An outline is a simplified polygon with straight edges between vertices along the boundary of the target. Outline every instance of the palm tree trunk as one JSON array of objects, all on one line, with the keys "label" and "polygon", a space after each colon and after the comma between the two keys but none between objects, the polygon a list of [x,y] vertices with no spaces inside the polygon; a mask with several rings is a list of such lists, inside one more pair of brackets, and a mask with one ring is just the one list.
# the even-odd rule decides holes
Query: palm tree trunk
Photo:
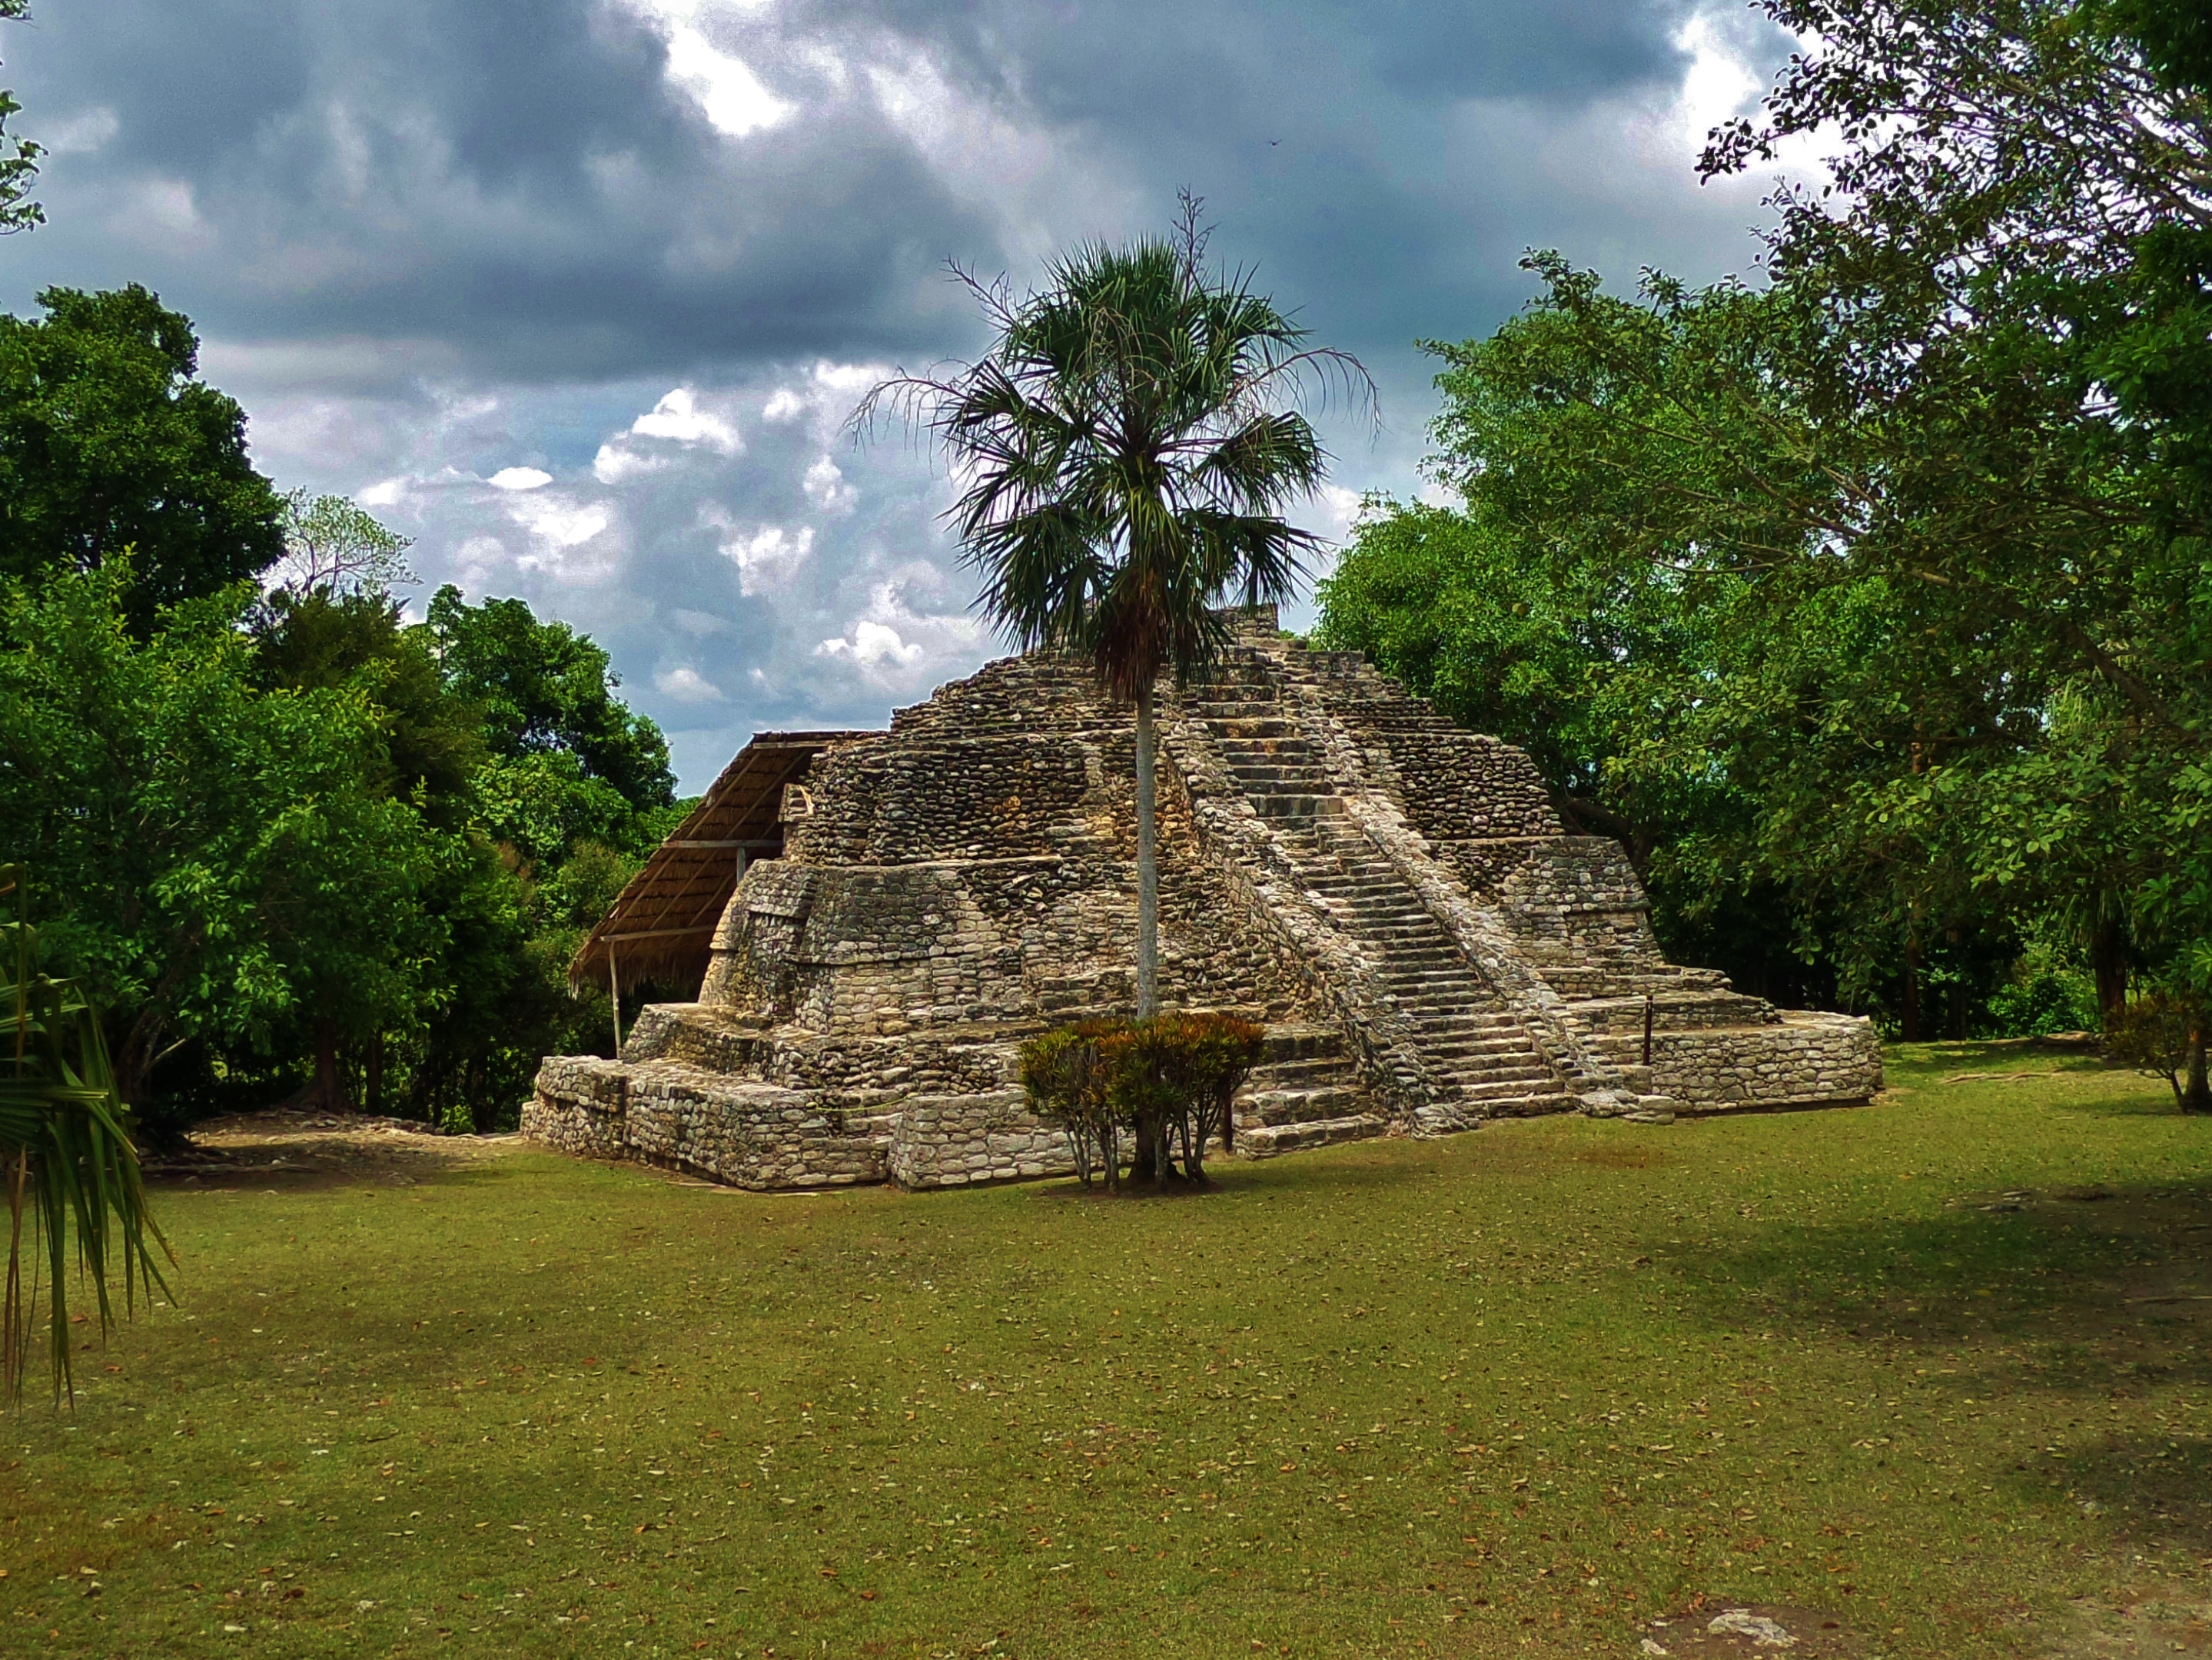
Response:
[{"label": "palm tree trunk", "polygon": [[1137,697],[1136,758],[1139,902],[1136,1003],[1138,1017],[1143,1019],[1158,1012],[1158,898],[1152,688],[1148,684],[1140,689]]}]

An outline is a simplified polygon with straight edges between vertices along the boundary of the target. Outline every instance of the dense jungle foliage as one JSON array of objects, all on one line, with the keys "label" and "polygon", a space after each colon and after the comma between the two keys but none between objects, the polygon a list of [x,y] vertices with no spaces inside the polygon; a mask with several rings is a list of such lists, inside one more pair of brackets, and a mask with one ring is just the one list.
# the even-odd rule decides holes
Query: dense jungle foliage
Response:
[{"label": "dense jungle foliage", "polygon": [[1530,256],[1540,297],[1488,338],[1431,344],[1443,363],[1430,472],[1449,505],[1374,501],[1322,599],[1322,640],[1367,651],[1462,720],[1530,748],[1571,826],[1624,839],[1650,883],[1659,928],[1679,957],[1729,969],[1748,990],[1875,1012],[1906,1039],[2126,1024],[2134,988],[2193,1006],[2198,1095],[2212,945],[2212,202],[2202,185],[2212,164],[2212,35],[2161,4],[1765,0],[1769,16],[1815,46],[1792,62],[1758,117],[1715,131],[1702,163],[1709,176],[1758,166],[1800,134],[1840,144],[1825,187],[1781,187],[1761,284],[1694,287],[1648,271],[1630,298],[1553,253]]},{"label": "dense jungle foliage", "polygon": [[198,380],[190,322],[135,287],[110,295],[48,290],[39,319],[0,320],[0,845],[25,866],[49,957],[106,1012],[118,1085],[142,1123],[162,1134],[212,1110],[277,1101],[357,1105],[479,1130],[512,1122],[541,1055],[611,1047],[605,994],[568,995],[564,965],[582,934],[681,812],[662,734],[623,705],[605,652],[515,599],[470,603],[447,587],[410,623],[388,585],[409,581],[401,539],[344,500],[281,495],[251,467],[239,406]]}]

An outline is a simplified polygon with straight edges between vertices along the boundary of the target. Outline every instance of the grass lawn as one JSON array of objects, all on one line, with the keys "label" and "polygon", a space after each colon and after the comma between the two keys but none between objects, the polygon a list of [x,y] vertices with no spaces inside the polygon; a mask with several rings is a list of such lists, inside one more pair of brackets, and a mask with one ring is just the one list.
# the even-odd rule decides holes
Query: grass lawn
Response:
[{"label": "grass lawn", "polygon": [[1107,1200],[1058,1183],[969,1193],[757,1197],[520,1149],[421,1180],[283,1178],[161,1191],[183,1300],[79,1356],[86,1389],[73,1416],[34,1400],[0,1426],[0,1653],[10,1655],[1637,1655],[1650,1619],[1704,1599],[1819,1610],[1838,1651],[1875,1657],[2159,1652],[2205,1645],[2211,1529],[2212,1123],[2175,1116],[2164,1084],[2019,1047],[1935,1046],[1892,1055],[1893,1091],[1871,1109],[1650,1127],[1564,1118],[1219,1167],[1210,1196]]}]

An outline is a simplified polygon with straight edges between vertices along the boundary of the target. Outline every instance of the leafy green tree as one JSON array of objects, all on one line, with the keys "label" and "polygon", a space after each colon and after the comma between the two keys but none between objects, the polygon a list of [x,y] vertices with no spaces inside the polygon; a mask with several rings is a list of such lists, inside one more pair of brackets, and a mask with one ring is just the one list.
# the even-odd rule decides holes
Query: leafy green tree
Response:
[{"label": "leafy green tree", "polygon": [[377,767],[363,781],[373,791],[416,802],[433,823],[452,830],[466,821],[486,751],[478,710],[447,684],[424,629],[406,625],[398,604],[372,587],[338,592],[325,583],[301,592],[280,588],[270,593],[252,617],[254,678],[265,690],[352,691],[377,710],[385,744]]},{"label": "leafy green tree", "polygon": [[[457,923],[485,879],[499,880],[498,860],[480,836],[470,842],[475,780],[485,757],[477,709],[447,687],[422,629],[404,626],[398,606],[377,587],[322,581],[300,591],[280,588],[269,594],[253,618],[255,678],[268,691],[346,694],[372,713],[380,741],[366,752],[360,786],[368,795],[410,806],[440,852],[421,903],[446,922],[445,956],[451,957]],[[291,1026],[305,1033],[314,1059],[312,1079],[301,1099],[331,1110],[351,1104],[349,1090],[340,1076],[340,1048],[349,1041],[365,1049],[368,1100],[382,1106],[386,1033],[395,1019],[404,1031],[416,1031],[458,994],[456,977],[443,958],[411,966],[412,994],[363,1000],[341,973],[317,972],[306,985]],[[366,522],[365,529],[334,514],[352,540],[374,548],[384,542],[380,526],[343,503]]]},{"label": "leafy green tree", "polygon": [[[499,600],[469,607],[450,589],[438,595],[431,623],[404,627],[397,606],[371,584],[344,590],[320,584],[270,593],[257,617],[257,671],[265,684],[349,691],[375,710],[384,739],[380,766],[363,781],[375,792],[407,803],[447,839],[422,903],[444,926],[438,957],[417,965],[414,1002],[368,1027],[344,1017],[365,1010],[334,987],[329,1005],[302,1006],[300,1034],[316,1058],[309,1096],[337,1107],[358,1091],[372,1104],[403,1100],[414,1115],[456,1128],[487,1129],[510,1121],[542,1055],[603,1048],[608,1023],[604,995],[572,999],[564,982],[568,957],[676,812],[659,730],[621,707],[604,652],[560,624],[539,623],[522,601]],[[370,520],[351,539],[373,545],[381,527]],[[641,789],[641,800],[625,796],[608,772]]]},{"label": "leafy green tree", "polygon": [[[6,119],[19,112],[22,107],[9,92],[0,88],[0,235],[33,228],[44,222],[43,210],[38,203],[28,199],[44,149],[33,142],[4,131]],[[0,21],[21,21],[28,19],[28,0],[0,0]]]},{"label": "leafy green tree", "polygon": [[1319,488],[1326,459],[1310,423],[1291,405],[1304,377],[1319,368],[1367,384],[1354,359],[1305,347],[1306,332],[1239,274],[1224,277],[1209,270],[1194,202],[1188,198],[1179,235],[1116,247],[1088,244],[1051,265],[1045,289],[1024,296],[966,279],[998,338],[987,356],[950,377],[899,377],[875,388],[856,417],[863,429],[887,408],[927,422],[965,483],[951,515],[968,562],[983,578],[978,608],[1018,648],[1061,650],[1091,663],[1110,696],[1135,706],[1139,914],[1137,947],[1137,1012],[1149,1017],[1158,1005],[1153,692],[1161,672],[1187,677],[1218,653],[1229,630],[1213,609],[1233,598],[1255,605],[1290,595],[1316,540],[1279,517],[1283,506]]},{"label": "leafy green tree", "polygon": [[665,740],[653,722],[629,710],[615,694],[621,683],[604,649],[562,623],[538,621],[522,599],[489,599],[472,606],[449,584],[440,588],[428,608],[427,635],[448,687],[477,708],[490,755],[512,759],[562,752],[574,757],[578,778],[604,781],[624,800],[646,809],[666,806],[675,797]]},{"label": "leafy green tree", "polygon": [[[2201,185],[2212,166],[2212,51],[2201,9],[2157,0],[2008,0],[1996,5],[1894,0],[1850,7],[1772,0],[1763,8],[1783,26],[1814,30],[1818,46],[1793,60],[1757,117],[1717,131],[1703,164],[1709,173],[1743,168],[1798,133],[1839,129],[1848,143],[1832,167],[1837,197],[1784,191],[1768,264],[1805,327],[1791,378],[1842,419],[1828,425],[1864,459],[1838,471],[1861,490],[1879,474],[1886,496],[1858,514],[1899,587],[1929,609],[2004,630],[2015,659],[2050,683],[2057,743],[2034,742],[1999,774],[2014,805],[1978,791],[1991,884],[2053,876],[2082,919],[2126,917],[2129,947],[2161,975],[2212,988],[2212,786],[2204,759],[2212,729],[2212,215]],[[2106,1007],[2115,1005],[2112,939],[2098,943]]]},{"label": "leafy green tree", "polygon": [[301,595],[315,593],[387,594],[392,588],[417,581],[404,559],[412,539],[392,531],[349,498],[331,495],[312,496],[302,488],[286,492],[282,500],[282,524],[285,553],[276,571],[279,587]]},{"label": "leafy green tree", "polygon": [[382,713],[358,687],[265,690],[258,681],[244,590],[167,609],[160,629],[143,640],[128,625],[130,562],[118,558],[103,569],[0,586],[0,840],[28,866],[50,920],[45,939],[115,1023],[114,1067],[123,1100],[138,1108],[155,1063],[179,1041],[263,1046],[313,1010],[337,1010],[353,1031],[398,1023],[419,1007],[425,965],[440,958],[446,926],[427,898],[457,849],[376,781],[389,773]]},{"label": "leafy green tree", "polygon": [[137,284],[101,294],[55,287],[40,294],[42,319],[0,318],[0,574],[34,581],[57,572],[94,570],[127,549],[133,552],[132,622],[141,635],[150,629],[161,605],[214,594],[270,565],[284,552],[277,495],[248,460],[243,412],[235,402],[196,379],[198,344],[189,321]]},{"label": "leafy green tree", "polygon": [[562,623],[539,621],[523,600],[492,599],[471,606],[448,587],[433,597],[428,622],[413,631],[436,662],[447,694],[468,708],[483,745],[468,784],[468,821],[496,850],[491,866],[478,869],[447,901],[453,935],[447,962],[449,991],[413,1038],[405,1091],[416,1113],[456,1128],[488,1128],[511,1120],[544,1054],[605,1051],[611,1019],[604,991],[569,994],[565,969],[582,936],[690,804],[676,801],[665,739],[653,721],[626,708],[605,650]]}]

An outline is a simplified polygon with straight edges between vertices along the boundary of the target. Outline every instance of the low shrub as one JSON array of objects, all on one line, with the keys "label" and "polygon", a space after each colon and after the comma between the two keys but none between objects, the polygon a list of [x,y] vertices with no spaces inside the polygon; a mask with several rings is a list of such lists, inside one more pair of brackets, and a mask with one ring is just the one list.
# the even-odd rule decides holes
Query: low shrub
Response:
[{"label": "low shrub", "polygon": [[1020,1079],[1036,1112],[1067,1132],[1079,1176],[1087,1183],[1102,1173],[1109,1187],[1120,1186],[1125,1133],[1132,1180],[1161,1181],[1177,1175],[1203,1183],[1205,1152],[1217,1136],[1225,1147],[1233,1145],[1232,1098],[1261,1056],[1265,1028],[1241,1017],[1215,1012],[1168,1012],[1147,1019],[1096,1018],[1048,1032],[1022,1046]]},{"label": "low shrub", "polygon": [[2107,1058],[2166,1080],[2184,1112],[2212,1110],[2206,1082],[2206,1044],[2210,1018],[2203,999],[2179,991],[2155,988],[2130,999],[2123,1015],[2107,1028],[2104,1047]]}]

